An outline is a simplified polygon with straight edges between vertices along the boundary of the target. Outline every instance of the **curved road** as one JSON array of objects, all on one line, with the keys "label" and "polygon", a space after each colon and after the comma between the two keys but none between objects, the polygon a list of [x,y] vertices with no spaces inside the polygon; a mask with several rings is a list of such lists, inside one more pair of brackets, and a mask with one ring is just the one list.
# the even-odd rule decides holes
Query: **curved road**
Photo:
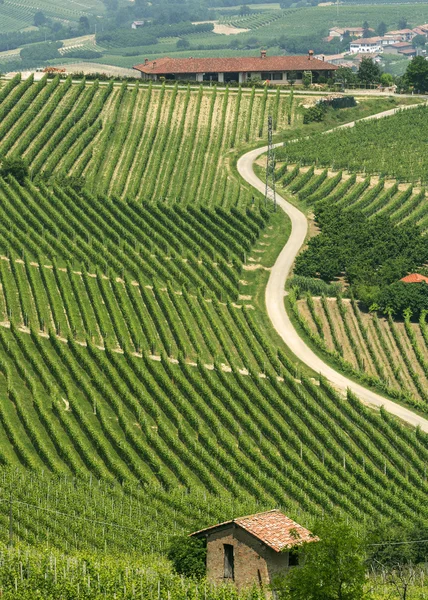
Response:
[{"label": "curved road", "polygon": [[[299,359],[318,373],[322,374],[335,386],[343,391],[350,389],[366,404],[377,407],[383,406],[392,414],[414,426],[420,426],[423,431],[428,432],[428,420],[416,414],[410,410],[349,379],[329,366],[318,356],[311,349],[299,336],[292,323],[285,309],[284,298],[285,283],[295,258],[305,241],[308,228],[308,223],[305,215],[294,206],[277,194],[277,204],[290,218],[292,226],[290,237],[278,257],[271,271],[265,293],[265,298],[268,315],[275,329],[290,349]],[[239,159],[237,165],[238,171],[243,178],[260,192],[265,193],[265,184],[254,174],[253,163],[259,156],[267,151],[267,146],[248,152]],[[380,113],[368,118],[380,118],[394,111],[388,111],[384,113]],[[346,127],[351,127],[356,123],[348,123]]]}]

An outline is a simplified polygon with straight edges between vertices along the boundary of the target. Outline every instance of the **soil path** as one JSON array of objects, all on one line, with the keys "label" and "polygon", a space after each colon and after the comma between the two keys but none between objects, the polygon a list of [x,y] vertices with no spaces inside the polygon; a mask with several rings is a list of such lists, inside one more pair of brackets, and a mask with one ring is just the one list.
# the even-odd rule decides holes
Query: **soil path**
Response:
[{"label": "soil path", "polygon": [[[355,382],[338,372],[328,365],[307,346],[295,329],[285,308],[284,300],[285,292],[285,283],[293,265],[295,259],[306,239],[308,228],[308,223],[304,214],[294,206],[277,194],[277,204],[287,214],[291,221],[292,229],[288,240],[278,257],[271,271],[265,293],[265,299],[268,315],[275,329],[293,353],[303,362],[316,372],[322,374],[337,388],[345,392],[349,389],[356,394],[367,405],[378,407],[384,406],[388,411],[401,419],[414,426],[420,426],[423,431],[428,432],[428,419],[421,417],[410,410]],[[243,178],[261,193],[265,193],[265,184],[258,178],[253,169],[254,162],[268,150],[266,146],[248,152],[239,159],[237,165],[238,171]],[[394,109],[370,116],[364,120],[376,119],[391,115],[399,109]],[[346,124],[346,127],[353,127],[355,122]]]}]

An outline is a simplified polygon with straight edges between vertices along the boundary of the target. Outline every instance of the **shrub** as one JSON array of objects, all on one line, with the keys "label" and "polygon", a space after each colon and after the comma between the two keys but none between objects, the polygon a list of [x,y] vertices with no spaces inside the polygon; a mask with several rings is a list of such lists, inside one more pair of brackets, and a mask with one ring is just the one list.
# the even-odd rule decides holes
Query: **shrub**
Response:
[{"label": "shrub", "polygon": [[178,536],[172,539],[167,555],[169,560],[172,562],[177,573],[187,576],[202,577],[205,575],[206,565],[206,544],[205,540],[195,538],[186,536]]}]

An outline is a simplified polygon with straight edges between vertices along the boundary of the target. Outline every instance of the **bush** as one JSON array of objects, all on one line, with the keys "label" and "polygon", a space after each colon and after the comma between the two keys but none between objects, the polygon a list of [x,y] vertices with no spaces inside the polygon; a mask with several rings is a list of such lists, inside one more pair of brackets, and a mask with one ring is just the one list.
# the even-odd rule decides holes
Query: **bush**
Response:
[{"label": "bush", "polygon": [[202,578],[205,574],[206,568],[206,540],[185,536],[178,536],[172,539],[167,555],[177,573],[187,576]]},{"label": "bush", "polygon": [[320,279],[309,277],[294,275],[289,282],[290,286],[298,288],[299,292],[308,292],[313,295],[320,296],[324,295],[330,297],[337,297],[343,295],[343,288],[342,284],[338,282],[330,283],[330,284]]},{"label": "bush", "polygon": [[23,183],[29,172],[28,170],[28,166],[22,158],[10,156],[11,157],[4,157],[1,162],[0,176],[5,177],[12,175],[15,179],[21,183]]},{"label": "bush", "polygon": [[326,110],[326,105],[323,103],[319,103],[306,109],[303,116],[303,124],[307,124],[313,122],[319,122],[323,121],[325,116]]}]

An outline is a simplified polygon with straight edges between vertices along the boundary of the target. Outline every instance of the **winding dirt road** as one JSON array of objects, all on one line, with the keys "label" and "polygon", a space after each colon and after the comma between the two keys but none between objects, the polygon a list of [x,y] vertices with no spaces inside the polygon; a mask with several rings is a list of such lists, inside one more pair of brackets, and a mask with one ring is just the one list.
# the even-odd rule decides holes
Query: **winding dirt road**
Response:
[{"label": "winding dirt road", "polygon": [[[349,388],[367,405],[378,407],[384,406],[387,411],[414,426],[419,426],[423,431],[428,432],[428,420],[416,414],[410,410],[355,382],[333,369],[311,350],[299,336],[292,323],[285,309],[284,301],[286,280],[296,257],[305,241],[308,228],[308,223],[305,215],[294,206],[277,194],[277,204],[290,217],[292,228],[290,237],[279,255],[271,271],[265,293],[265,301],[268,314],[275,329],[293,353],[303,362],[315,371],[323,375],[336,387],[345,392]],[[238,172],[248,183],[261,192],[265,193],[265,185],[255,174],[253,168],[254,161],[268,150],[266,146],[248,152],[239,159],[237,164]],[[393,114],[394,110],[379,113],[368,118],[375,119]],[[355,122],[346,124],[346,128],[354,126]]]}]

